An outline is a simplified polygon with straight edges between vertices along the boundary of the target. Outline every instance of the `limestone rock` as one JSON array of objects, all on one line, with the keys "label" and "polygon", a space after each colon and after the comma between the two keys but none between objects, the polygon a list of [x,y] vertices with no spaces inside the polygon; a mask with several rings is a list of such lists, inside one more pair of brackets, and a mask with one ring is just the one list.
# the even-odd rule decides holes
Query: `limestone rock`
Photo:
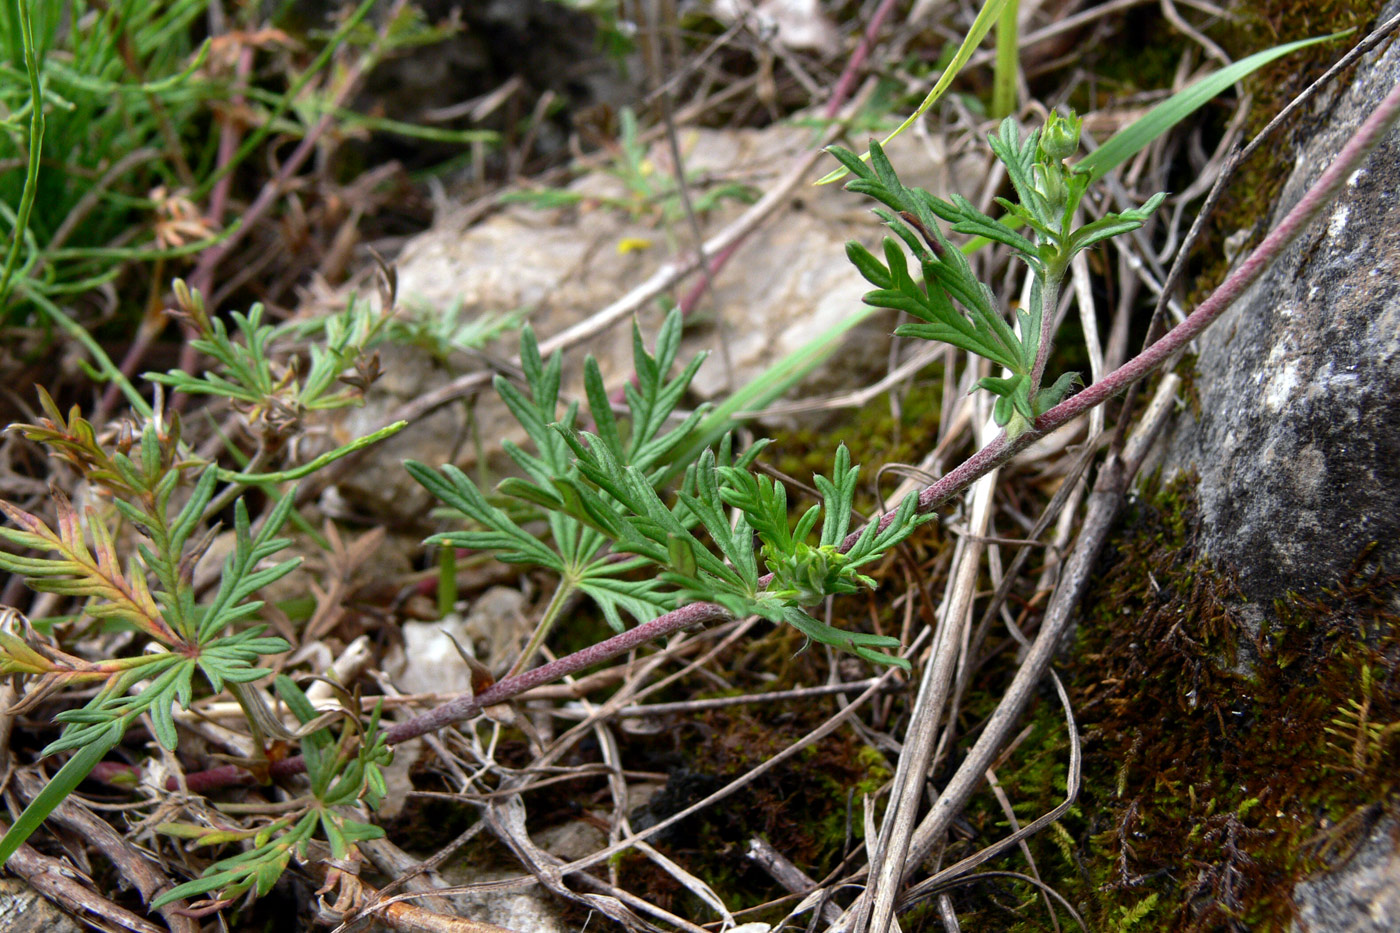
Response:
[{"label": "limestone rock", "polygon": [[[1246,602],[1236,607],[1242,648],[1254,643],[1250,629],[1269,624],[1275,601],[1291,592],[1315,593],[1361,571],[1400,566],[1400,433],[1394,402],[1400,392],[1400,248],[1393,233],[1400,224],[1400,131],[1392,129],[1321,217],[1200,340],[1195,379],[1200,414],[1186,414],[1166,445],[1165,465],[1196,472],[1201,546],[1214,564],[1234,577]],[[1394,819],[1384,821],[1348,863],[1294,887],[1295,931],[1381,931],[1400,927],[1400,866]],[[1400,48],[1392,44],[1362,60],[1351,83],[1337,85],[1313,105],[1312,126],[1274,212],[1274,222],[1291,208],[1400,77]],[[1391,2],[1377,22],[1395,15],[1400,3]],[[1258,715],[1285,717],[1287,710],[1260,710]]]},{"label": "limestone rock", "polygon": [[77,933],[82,927],[23,881],[15,878],[0,879],[0,928],[9,933]]},{"label": "limestone rock", "polygon": [[1291,929],[1295,933],[1388,933],[1400,928],[1400,824],[1390,818],[1379,822],[1347,861],[1333,871],[1299,883],[1294,890],[1295,917]]},{"label": "limestone rock", "polygon": [[481,660],[491,669],[500,669],[512,657],[529,631],[528,611],[525,598],[518,590],[495,586],[479,596],[466,617],[453,612],[437,622],[407,622],[402,626],[403,646],[391,649],[383,665],[400,689],[408,693],[449,695],[470,692],[472,688],[471,670],[458,652],[459,648],[472,658]]},{"label": "limestone rock", "polygon": [[[1200,405],[1199,421],[1187,418],[1169,446],[1168,465],[1197,471],[1205,550],[1237,573],[1242,591],[1252,602],[1266,606],[1287,591],[1307,591],[1343,579],[1368,544],[1377,543],[1369,559],[1392,566],[1400,553],[1400,431],[1394,402],[1400,390],[1400,246],[1393,233],[1400,224],[1400,131],[1392,130],[1325,213],[1235,306],[1201,338],[1196,380]],[[1302,146],[1274,218],[1291,208],[1384,94],[1400,80],[1400,49],[1392,45],[1382,56],[1358,67],[1355,83],[1314,104],[1326,125]],[[1392,2],[1381,21],[1400,7]]]}]

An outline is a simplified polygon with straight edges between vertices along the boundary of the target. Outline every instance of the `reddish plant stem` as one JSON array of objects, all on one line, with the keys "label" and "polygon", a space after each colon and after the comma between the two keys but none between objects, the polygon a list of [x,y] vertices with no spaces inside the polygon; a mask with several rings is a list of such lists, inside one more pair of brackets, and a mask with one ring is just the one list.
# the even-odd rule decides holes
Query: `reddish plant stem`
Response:
[{"label": "reddish plant stem", "polygon": [[[1396,86],[1308,191],[1250,255],[1185,320],[1139,354],[1100,380],[1046,412],[1028,429],[1013,440],[1001,434],[972,457],[919,493],[919,513],[929,512],[1036,441],[1107,401],[1154,371],[1208,327],[1249,288],[1329,202],[1400,112],[1400,85]],[[878,529],[883,530],[896,518],[893,510],[880,517]],[[855,531],[844,540],[842,550],[849,550],[860,534]]]},{"label": "reddish plant stem", "polygon": [[[1396,85],[1313,185],[1263,241],[1191,315],[1134,359],[1041,416],[1033,426],[1013,440],[1003,433],[955,469],[919,493],[919,513],[931,511],[993,469],[999,467],[1037,439],[1079,417],[1154,371],[1228,309],[1320,212],[1400,114],[1400,86]],[[470,717],[484,707],[503,702],[528,690],[610,659],[651,641],[693,626],[727,620],[730,616],[720,605],[695,602],[600,643],[498,683],[476,696],[459,698],[387,730],[389,743],[398,743]],[[228,766],[187,776],[189,788],[201,792],[247,780],[242,768]],[[298,773],[306,768],[301,758],[289,758],[272,765],[273,777]],[[893,510],[880,517],[878,528],[885,529],[895,518]],[[843,552],[852,547],[860,534],[854,531],[842,544]]]},{"label": "reddish plant stem", "polygon": [[[673,611],[597,644],[501,681],[476,695],[463,695],[423,714],[390,727],[386,732],[386,741],[392,745],[433,732],[476,715],[484,708],[506,701],[536,687],[556,681],[611,659],[650,642],[689,628],[726,620],[731,617],[722,607],[709,603],[695,603]],[[187,785],[191,791],[201,793],[248,780],[248,772],[238,766],[224,766],[187,775]],[[271,763],[270,774],[275,778],[304,772],[306,763],[299,756]]]},{"label": "reddish plant stem", "polygon": [[874,45],[880,29],[895,4],[894,0],[883,0],[872,16],[862,40],[848,61],[824,109],[824,115],[828,120],[833,119],[852,91],[860,71]]}]

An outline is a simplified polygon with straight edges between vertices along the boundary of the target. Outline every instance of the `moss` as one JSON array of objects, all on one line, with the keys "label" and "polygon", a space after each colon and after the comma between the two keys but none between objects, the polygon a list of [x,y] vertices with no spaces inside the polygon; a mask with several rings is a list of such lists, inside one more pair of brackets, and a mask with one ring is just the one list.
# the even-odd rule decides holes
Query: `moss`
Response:
[{"label": "moss", "polygon": [[1094,75],[1094,82],[1079,82],[1069,102],[1081,113],[1093,113],[1133,95],[1173,87],[1182,56],[1191,44],[1190,40],[1172,28],[1158,8],[1144,6],[1121,13],[1121,34],[1153,37],[1150,43],[1107,41],[1097,42],[1081,49],[1075,64]]},{"label": "moss", "polygon": [[[751,908],[784,897],[788,893],[746,857],[750,838],[763,836],[810,877],[821,879],[864,839],[860,799],[889,779],[893,768],[881,753],[844,729],[805,749],[719,803],[668,831],[657,845],[720,893],[731,910]],[[678,811],[785,749],[832,714],[831,701],[816,701],[798,706],[756,706],[711,710],[679,723],[674,733],[673,767],[661,807],[643,817],[643,821]],[[618,864],[624,888],[646,892],[656,904],[685,916],[704,916],[708,911],[693,895],[643,857],[627,854]],[[784,912],[780,907],[746,918],[776,922]]]},{"label": "moss", "polygon": [[[1359,574],[1313,596],[1281,599],[1255,635],[1242,619],[1243,604],[1228,577],[1198,551],[1189,477],[1149,494],[1131,506],[1124,528],[1108,546],[1070,657],[1059,669],[1072,698],[1084,745],[1083,788],[1076,806],[1060,822],[1065,832],[1047,831],[1030,842],[1042,876],[1082,912],[1091,929],[1119,929],[1130,922],[1154,930],[1284,930],[1290,925],[1292,888],[1300,878],[1336,860],[1380,807],[1396,803],[1400,767],[1400,707],[1400,620],[1392,610],[1398,578]],[[1047,696],[1030,713],[1032,731],[1013,757],[996,772],[1023,823],[1058,804],[1064,797],[1068,745],[1059,704]],[[1018,909],[1039,896],[1026,884],[999,882],[959,891],[957,904],[969,926],[1013,930],[1044,929],[1043,914]],[[975,836],[944,858],[951,861],[1008,832],[1001,810],[987,798],[967,815]],[[984,714],[996,698],[987,696],[969,710],[970,718]]]}]

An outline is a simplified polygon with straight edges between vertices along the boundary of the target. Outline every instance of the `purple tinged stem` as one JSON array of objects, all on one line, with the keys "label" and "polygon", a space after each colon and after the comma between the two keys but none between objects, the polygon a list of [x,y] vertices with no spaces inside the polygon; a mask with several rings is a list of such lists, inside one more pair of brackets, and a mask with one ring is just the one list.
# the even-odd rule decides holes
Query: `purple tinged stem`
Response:
[{"label": "purple tinged stem", "polygon": [[[1009,441],[1004,433],[919,494],[919,514],[930,512],[1040,438],[1098,406],[1157,369],[1226,311],[1321,211],[1400,114],[1400,84],[1396,85],[1302,198],[1237,269],[1180,324],[1126,364],[1044,414],[1019,436]],[[477,696],[463,696],[389,729],[387,739],[393,745],[473,716],[484,707],[506,701],[534,687],[549,683],[627,652],[650,641],[695,626],[728,620],[728,611],[712,603],[692,603],[597,644],[497,683]],[[271,770],[274,777],[302,772],[306,766],[299,756],[274,763]],[[228,771],[229,784],[239,781],[242,769],[225,767],[189,777],[192,790],[197,779]],[[846,552],[857,542],[860,532],[853,532],[842,542],[841,551]],[[878,529],[883,530],[895,520],[895,510],[881,516]]]}]

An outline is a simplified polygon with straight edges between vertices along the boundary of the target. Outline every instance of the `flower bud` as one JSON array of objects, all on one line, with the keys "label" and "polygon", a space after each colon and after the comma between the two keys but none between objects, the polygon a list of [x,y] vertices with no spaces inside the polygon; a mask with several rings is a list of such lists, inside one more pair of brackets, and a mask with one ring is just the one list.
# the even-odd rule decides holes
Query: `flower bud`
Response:
[{"label": "flower bud", "polygon": [[1057,213],[1064,210],[1068,194],[1062,170],[1058,165],[1035,164],[1032,168],[1034,189],[1044,199],[1051,210]]},{"label": "flower bud", "polygon": [[1047,157],[1057,160],[1062,160],[1072,155],[1078,150],[1083,120],[1071,110],[1067,118],[1053,110],[1049,115],[1040,137],[1040,147]]}]

